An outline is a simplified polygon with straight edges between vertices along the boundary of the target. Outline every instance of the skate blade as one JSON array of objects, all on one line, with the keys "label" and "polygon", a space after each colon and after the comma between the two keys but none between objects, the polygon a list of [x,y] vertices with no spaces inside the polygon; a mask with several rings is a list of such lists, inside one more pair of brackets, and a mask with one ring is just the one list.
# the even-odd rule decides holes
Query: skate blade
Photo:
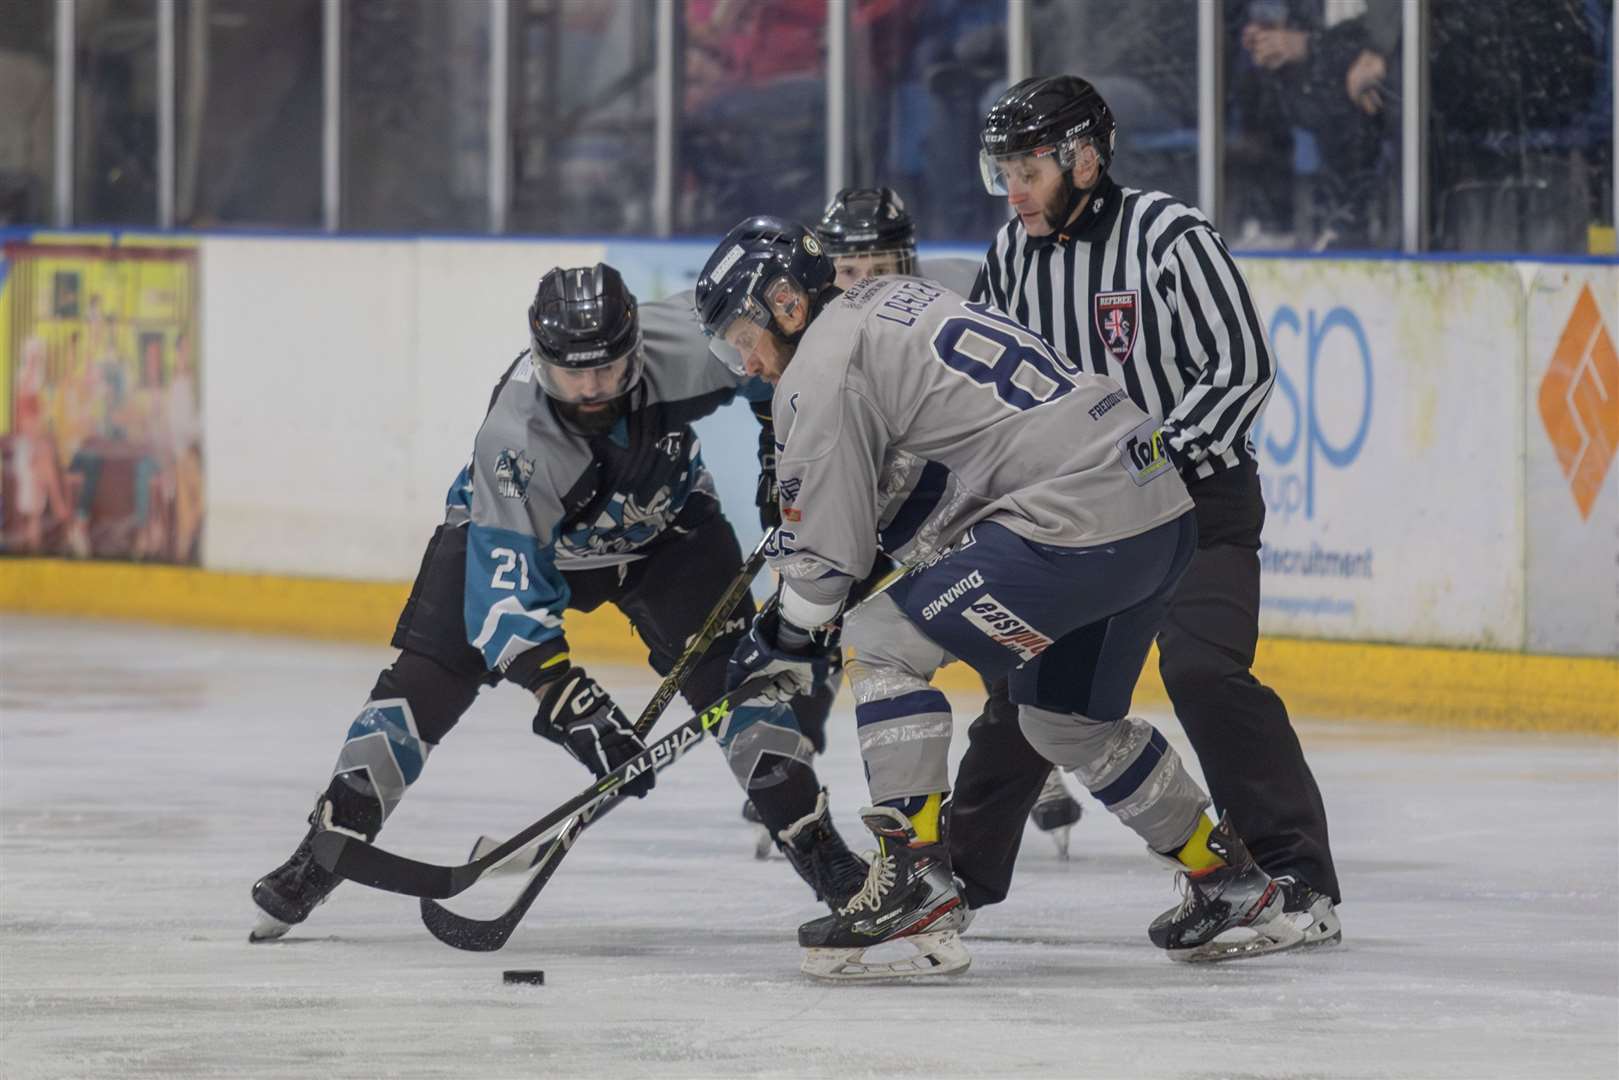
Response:
[{"label": "skate blade", "polygon": [[776,850],[776,846],[768,828],[759,824],[756,829],[754,852],[755,859],[761,861],[768,860]]},{"label": "skate blade", "polygon": [[1187,963],[1209,963],[1254,957],[1301,947],[1305,942],[1305,934],[1284,916],[1279,913],[1270,919],[1243,927],[1232,928],[1208,942],[1191,948],[1167,950],[1171,960]]},{"label": "skate blade", "polygon": [[1056,848],[1057,854],[1060,861],[1070,861],[1070,836],[1073,826],[1065,825],[1050,830],[1046,833],[1052,840]]},{"label": "skate blade", "polygon": [[286,923],[267,914],[261,912],[258,921],[250,932],[248,939],[250,943],[263,943],[277,940],[284,936],[291,929],[293,924]]},{"label": "skate blade", "polygon": [[[848,948],[811,948],[806,950],[800,970],[808,976],[825,981],[857,982],[955,975],[967,970],[972,959],[961,942],[957,931],[912,935],[871,946]],[[914,954],[890,960],[868,959],[865,954],[886,945],[903,944],[913,946]]]}]

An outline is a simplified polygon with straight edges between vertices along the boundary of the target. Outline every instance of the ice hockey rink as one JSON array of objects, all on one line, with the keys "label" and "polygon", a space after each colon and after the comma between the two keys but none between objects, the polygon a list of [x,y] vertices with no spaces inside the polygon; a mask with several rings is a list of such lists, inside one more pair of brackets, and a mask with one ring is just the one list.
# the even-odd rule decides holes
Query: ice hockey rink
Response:
[{"label": "ice hockey rink", "polygon": [[[1146,942],[1145,923],[1177,899],[1169,876],[1090,799],[1066,863],[1031,829],[1009,902],[981,914],[966,938],[974,963],[963,977],[908,985],[824,986],[800,976],[793,928],[819,911],[784,861],[755,862],[734,783],[715,751],[701,747],[663,776],[654,794],[589,831],[503,952],[463,954],[435,942],[420,925],[414,900],[347,885],[281,944],[249,945],[250,883],[285,857],[387,650],[267,637],[11,616],[0,618],[0,1020],[4,1077],[397,1077],[666,1076],[1613,1077],[1619,1070],[1619,749],[1609,740],[1451,732],[1368,723],[1297,722],[1328,803],[1346,896],[1342,947],[1193,969],[1173,964]],[[455,861],[479,831],[509,834],[583,785],[583,770],[533,734],[523,694],[491,690],[440,749],[383,836],[387,847],[437,861]],[[866,839],[854,814],[864,794],[850,708],[839,703],[823,768],[843,832],[858,850]],[[644,670],[595,671],[628,708],[640,706],[655,685]],[[451,901],[461,910],[492,913],[515,885],[504,877]],[[544,987],[503,986],[504,968],[543,968]],[[958,753],[976,701],[957,697]],[[1170,717],[1152,715],[1182,745]]]}]

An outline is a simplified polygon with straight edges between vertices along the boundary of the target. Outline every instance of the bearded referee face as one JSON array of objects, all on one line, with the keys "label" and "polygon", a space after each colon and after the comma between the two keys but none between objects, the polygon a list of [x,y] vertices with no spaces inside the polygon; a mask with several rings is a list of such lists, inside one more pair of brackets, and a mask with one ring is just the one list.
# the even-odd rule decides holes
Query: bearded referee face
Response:
[{"label": "bearded referee face", "polygon": [[1006,187],[1008,203],[1030,237],[1042,237],[1052,234],[1079,216],[1088,201],[1088,195],[1064,221],[1063,212],[1074,189],[1088,190],[1099,181],[1100,159],[1094,147],[1087,141],[1076,150],[1074,167],[1066,177],[1058,162],[1056,153],[1034,153],[996,162]]}]

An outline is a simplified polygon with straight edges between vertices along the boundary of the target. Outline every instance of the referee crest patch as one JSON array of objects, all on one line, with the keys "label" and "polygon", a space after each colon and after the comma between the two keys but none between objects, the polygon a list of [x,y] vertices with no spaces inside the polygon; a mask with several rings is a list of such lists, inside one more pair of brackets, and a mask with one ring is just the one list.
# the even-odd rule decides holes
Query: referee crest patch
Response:
[{"label": "referee crest patch", "polygon": [[1104,345],[1117,361],[1122,363],[1128,360],[1136,341],[1139,324],[1139,292],[1134,290],[1095,293],[1093,300],[1093,313],[1096,329]]}]

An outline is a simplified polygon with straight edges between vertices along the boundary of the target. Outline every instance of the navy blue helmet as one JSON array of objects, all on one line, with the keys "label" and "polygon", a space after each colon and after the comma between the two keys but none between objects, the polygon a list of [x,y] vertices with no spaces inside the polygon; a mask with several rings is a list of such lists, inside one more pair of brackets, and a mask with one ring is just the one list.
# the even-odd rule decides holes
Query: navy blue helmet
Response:
[{"label": "navy blue helmet", "polygon": [[[745,318],[768,330],[790,345],[797,342],[804,328],[789,334],[775,319],[767,298],[772,288],[785,278],[804,292],[805,298],[811,302],[836,280],[836,269],[812,231],[802,224],[773,216],[750,217],[730,230],[706,262],[695,286],[695,310],[705,332],[717,341],[723,339],[726,329],[738,318]],[[727,363],[740,372],[737,361],[727,357]]]}]

